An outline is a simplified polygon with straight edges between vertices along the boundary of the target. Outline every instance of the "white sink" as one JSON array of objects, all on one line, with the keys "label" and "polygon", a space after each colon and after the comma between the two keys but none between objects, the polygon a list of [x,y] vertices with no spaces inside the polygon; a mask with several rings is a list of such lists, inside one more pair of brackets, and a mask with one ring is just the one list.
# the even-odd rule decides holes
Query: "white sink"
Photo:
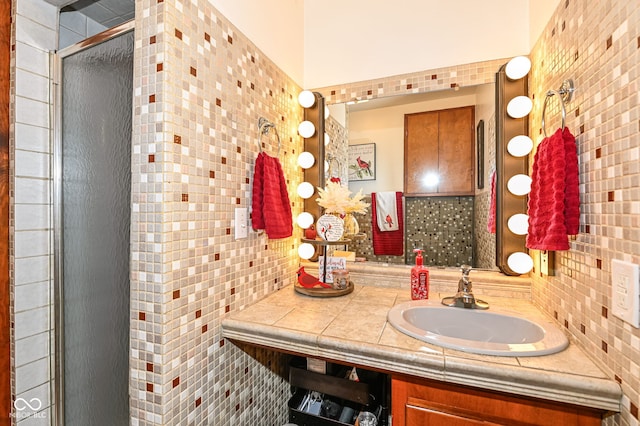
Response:
[{"label": "white sink", "polygon": [[469,309],[444,306],[439,301],[419,300],[403,303],[395,306],[388,312],[388,320],[392,326],[403,333],[428,343],[456,350],[487,355],[510,356],[538,356],[551,354],[564,350],[568,345],[568,339],[555,325],[545,320],[535,322],[522,318],[518,314],[492,307],[488,310]]}]

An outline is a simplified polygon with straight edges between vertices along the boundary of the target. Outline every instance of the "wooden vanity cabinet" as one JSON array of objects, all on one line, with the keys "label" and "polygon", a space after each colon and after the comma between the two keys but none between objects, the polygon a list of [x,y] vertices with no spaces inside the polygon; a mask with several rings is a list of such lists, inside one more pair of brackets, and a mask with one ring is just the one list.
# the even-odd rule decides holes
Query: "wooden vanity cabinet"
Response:
[{"label": "wooden vanity cabinet", "polygon": [[491,391],[406,376],[393,376],[391,388],[392,392],[391,402],[392,406],[393,426],[422,426],[507,425],[525,425],[600,426],[603,411],[594,409]]}]

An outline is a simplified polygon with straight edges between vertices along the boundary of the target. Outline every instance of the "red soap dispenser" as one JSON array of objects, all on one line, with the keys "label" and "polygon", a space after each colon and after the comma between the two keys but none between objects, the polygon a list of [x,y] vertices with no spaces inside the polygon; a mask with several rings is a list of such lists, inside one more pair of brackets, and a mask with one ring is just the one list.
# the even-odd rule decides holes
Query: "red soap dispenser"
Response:
[{"label": "red soap dispenser", "polygon": [[416,254],[416,265],[411,269],[411,297],[413,300],[428,299],[429,289],[429,272],[427,268],[423,266],[422,249],[413,249]]}]

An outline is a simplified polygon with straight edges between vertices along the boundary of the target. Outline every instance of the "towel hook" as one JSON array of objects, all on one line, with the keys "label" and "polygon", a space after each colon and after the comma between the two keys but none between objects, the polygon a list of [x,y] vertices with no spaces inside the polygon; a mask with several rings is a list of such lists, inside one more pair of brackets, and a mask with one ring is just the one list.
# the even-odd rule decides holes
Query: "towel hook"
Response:
[{"label": "towel hook", "polygon": [[275,133],[277,139],[278,145],[277,157],[279,158],[281,145],[281,141],[276,127],[272,122],[261,116],[258,121],[259,137],[258,144],[260,152],[262,152],[262,143],[261,143],[263,135],[268,135],[269,129],[273,129]]},{"label": "towel hook", "polygon": [[560,100],[562,117],[561,128],[564,129],[565,125],[566,117],[566,113],[565,102],[569,102],[572,100],[574,91],[575,91],[574,83],[572,79],[565,79],[562,84],[558,90],[551,90],[547,91],[545,100],[543,106],[541,123],[544,137],[548,137],[547,136],[545,125],[545,118],[547,103],[550,98],[554,95],[558,96]]}]

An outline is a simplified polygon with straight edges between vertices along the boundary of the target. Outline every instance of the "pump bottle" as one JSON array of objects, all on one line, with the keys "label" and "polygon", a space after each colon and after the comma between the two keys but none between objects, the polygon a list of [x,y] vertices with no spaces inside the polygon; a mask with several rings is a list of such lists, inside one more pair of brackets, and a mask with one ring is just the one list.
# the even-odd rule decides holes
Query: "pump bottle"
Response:
[{"label": "pump bottle", "polygon": [[411,269],[411,298],[414,300],[428,299],[429,291],[429,272],[427,268],[423,266],[422,249],[413,249],[416,254],[416,265]]}]

